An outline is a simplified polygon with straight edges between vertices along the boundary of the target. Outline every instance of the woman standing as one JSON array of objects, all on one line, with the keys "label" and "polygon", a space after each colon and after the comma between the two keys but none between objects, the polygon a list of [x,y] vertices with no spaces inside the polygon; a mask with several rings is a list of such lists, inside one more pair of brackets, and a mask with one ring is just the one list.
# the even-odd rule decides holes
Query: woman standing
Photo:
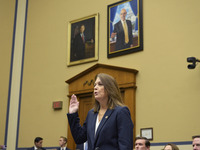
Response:
[{"label": "woman standing", "polygon": [[94,99],[95,103],[93,109],[89,111],[85,122],[84,122],[83,126],[80,125],[80,121],[77,112],[79,107],[79,103],[76,96],[73,94],[70,101],[69,112],[67,115],[72,135],[77,145],[88,141],[88,150],[133,150],[133,124],[131,118],[129,109],[123,104],[119,88],[115,80],[112,76],[103,73],[99,73],[96,77],[94,85]]}]

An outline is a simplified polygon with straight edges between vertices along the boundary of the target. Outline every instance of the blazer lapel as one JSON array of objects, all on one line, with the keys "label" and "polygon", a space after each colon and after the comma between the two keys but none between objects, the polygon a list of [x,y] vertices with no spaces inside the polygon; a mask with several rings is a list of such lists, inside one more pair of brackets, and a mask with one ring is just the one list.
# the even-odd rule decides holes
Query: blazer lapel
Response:
[{"label": "blazer lapel", "polygon": [[95,114],[91,115],[94,117],[91,117],[90,121],[88,122],[90,125],[89,124],[90,128],[89,126],[90,130],[89,128],[90,132],[89,133],[88,131],[91,142],[91,146],[93,147],[94,145],[95,139],[94,141],[95,135],[95,128],[97,116],[98,113],[91,112]]},{"label": "blazer lapel", "polygon": [[123,26],[121,20],[119,26],[121,31],[122,29],[123,31]]},{"label": "blazer lapel", "polygon": [[124,30],[121,20],[120,22],[120,31],[123,31],[122,33],[123,39],[125,35],[124,36]]},{"label": "blazer lapel", "polygon": [[[95,145],[99,135],[99,133],[104,125],[104,126],[107,121],[112,113],[113,112],[113,109],[112,110],[111,109],[108,109],[104,115],[97,129],[97,131],[96,131],[96,135],[95,135]],[[95,123],[97,123],[95,122]],[[96,120],[95,120],[96,121]]]},{"label": "blazer lapel", "polygon": [[96,121],[98,113],[94,113],[94,117],[93,117],[92,121],[91,125],[92,123],[91,129],[92,127],[91,131],[93,131],[91,133],[93,138],[95,135],[95,129]]}]

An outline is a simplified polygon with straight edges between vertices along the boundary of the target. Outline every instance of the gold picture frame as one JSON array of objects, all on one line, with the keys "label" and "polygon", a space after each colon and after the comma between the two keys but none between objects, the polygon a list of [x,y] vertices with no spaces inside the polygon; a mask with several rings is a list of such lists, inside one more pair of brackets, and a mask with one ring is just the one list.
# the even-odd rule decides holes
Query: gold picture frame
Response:
[{"label": "gold picture frame", "polygon": [[68,49],[67,66],[69,66],[76,65],[98,60],[98,17],[98,13],[89,16],[74,20],[69,22],[68,27]]}]

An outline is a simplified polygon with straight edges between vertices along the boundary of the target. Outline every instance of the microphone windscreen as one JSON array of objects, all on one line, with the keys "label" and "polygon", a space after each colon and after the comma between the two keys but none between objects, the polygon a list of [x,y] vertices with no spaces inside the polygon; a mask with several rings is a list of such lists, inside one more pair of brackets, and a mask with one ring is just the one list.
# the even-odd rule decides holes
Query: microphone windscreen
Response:
[{"label": "microphone windscreen", "polygon": [[195,62],[196,60],[196,58],[194,57],[188,57],[187,60],[187,62]]},{"label": "microphone windscreen", "polygon": [[188,69],[193,69],[197,66],[194,64],[189,64],[188,67]]}]

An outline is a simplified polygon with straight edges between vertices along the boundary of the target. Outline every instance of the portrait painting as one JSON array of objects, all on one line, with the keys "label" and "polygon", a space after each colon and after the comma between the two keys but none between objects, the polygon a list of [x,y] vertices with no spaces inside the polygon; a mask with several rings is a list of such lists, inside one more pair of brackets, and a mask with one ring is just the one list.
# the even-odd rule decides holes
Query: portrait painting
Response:
[{"label": "portrait painting", "polygon": [[107,57],[109,58],[122,55],[131,53],[143,50],[143,30],[142,25],[143,27],[142,12],[142,0],[129,0],[125,1],[121,1],[110,5],[108,5],[108,29],[107,44]]},{"label": "portrait painting", "polygon": [[94,14],[86,17],[75,20],[69,22],[68,29],[68,62],[68,66],[81,64],[84,63],[98,60],[98,14]]}]

